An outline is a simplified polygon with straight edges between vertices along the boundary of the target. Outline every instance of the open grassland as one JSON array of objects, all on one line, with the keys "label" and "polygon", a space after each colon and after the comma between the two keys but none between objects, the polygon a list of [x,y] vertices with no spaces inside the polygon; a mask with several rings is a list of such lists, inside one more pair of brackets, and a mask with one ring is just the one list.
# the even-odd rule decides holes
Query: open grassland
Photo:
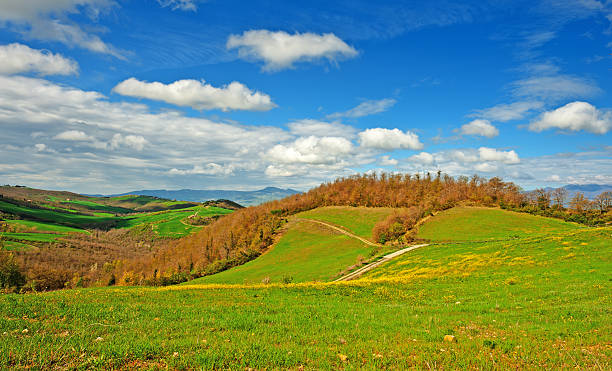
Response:
[{"label": "open grassland", "polygon": [[30,218],[40,221],[44,221],[57,224],[75,226],[82,226],[93,225],[108,222],[112,222],[113,218],[98,217],[94,216],[69,213],[58,212],[50,209],[44,208],[39,209],[22,206],[0,201],[0,211],[21,216],[25,218]]},{"label": "open grassland", "polygon": [[184,209],[157,212],[153,213],[145,213],[122,217],[118,222],[118,226],[122,228],[131,228],[140,225],[146,224],[151,225],[155,233],[161,237],[178,238],[183,237],[197,230],[202,227],[187,224],[184,219],[191,215],[197,213],[198,216],[207,217],[218,215],[225,215],[233,212],[231,210],[210,206],[206,207],[202,206],[197,206]]},{"label": "open grassland", "polygon": [[348,207],[332,206],[328,207],[322,207],[297,214],[296,216],[300,218],[310,219],[323,221],[343,228],[354,234],[367,239],[372,239],[372,231],[375,225],[399,209],[387,208]]},{"label": "open grassland", "polygon": [[[164,288],[117,288],[85,289],[26,295],[5,295],[0,297],[0,366],[46,368],[58,366],[109,368],[152,367],[221,369],[226,368],[303,368],[310,369],[350,368],[452,368],[456,369],[559,368],[585,368],[610,369],[612,353],[612,301],[610,297],[611,229],[607,228],[564,235],[552,245],[533,246],[540,254],[553,254],[548,266],[523,262],[505,270],[498,262],[453,274],[377,280],[367,279],[343,283],[314,283],[259,286],[183,286]],[[554,254],[568,245],[581,250],[575,257],[558,260]],[[444,335],[455,335],[457,342],[443,342]],[[501,242],[489,242],[490,246],[504,247]]]},{"label": "open grassland", "polygon": [[245,264],[217,274],[200,278],[186,284],[219,283],[260,283],[267,278],[271,282],[291,281],[295,282],[316,281],[328,281],[334,278],[348,267],[357,263],[359,257],[366,258],[374,249],[355,238],[347,236],[322,225],[305,221],[298,221],[291,224],[283,236],[270,250],[256,259]]},{"label": "open grassland", "polygon": [[133,212],[133,210],[121,207],[114,206],[110,206],[90,201],[84,200],[71,200],[69,201],[61,201],[62,204],[74,205],[78,205],[84,207],[85,209],[105,212],[110,213],[128,213]]},{"label": "open grassland", "polygon": [[[30,232],[52,232],[56,234],[40,233],[45,241],[51,241],[70,232],[86,232],[83,228],[100,225],[108,225],[118,228],[131,228],[148,224],[159,237],[170,238],[178,238],[183,237],[197,230],[202,227],[187,224],[185,220],[188,216],[196,213],[201,217],[230,214],[232,210],[211,206],[197,206],[180,209],[155,212],[149,212],[118,216],[108,213],[95,213],[95,215],[84,215],[58,212],[51,209],[41,208],[31,208],[0,201],[0,211],[17,215],[23,218],[30,218],[43,221],[22,220],[9,220],[5,222],[19,229],[26,229]],[[4,237],[14,240],[20,240],[18,233],[6,233]],[[73,201],[81,203],[90,201]],[[82,228],[74,228],[78,226]]]},{"label": "open grassland", "polygon": [[418,237],[434,241],[472,241],[553,234],[576,230],[585,227],[574,223],[568,223],[558,219],[549,218],[491,208],[457,207],[442,212],[431,218],[419,228]]},{"label": "open grassland", "polygon": [[20,242],[8,240],[2,241],[2,242],[0,250],[11,251],[22,251],[35,250],[38,248],[37,247]]},{"label": "open grassland", "polygon": [[[358,280],[338,283],[313,283],[238,285],[218,284],[172,286],[165,288],[120,287],[70,290],[40,294],[0,295],[0,367],[69,368],[273,369],[278,368],[333,369],[407,369],[542,369],[577,368],[610,369],[612,365],[612,228],[578,228],[570,224],[547,227],[548,218],[535,218],[523,222],[528,226],[540,222],[545,233],[518,232],[502,224],[511,213],[500,210],[499,217],[473,241],[465,241],[471,225],[456,229],[442,242],[416,250],[383,265]],[[320,233],[305,228],[325,228],[304,221],[289,229],[282,240],[297,230],[276,258],[273,254],[280,244],[250,264],[261,271],[267,267],[253,264],[267,258],[269,269],[281,269],[322,238]],[[241,284],[249,271],[222,272]],[[326,263],[321,251],[300,264]],[[484,213],[490,219],[489,209],[472,209],[471,213]],[[457,342],[444,342],[444,335],[453,335]],[[424,224],[436,223],[439,215]],[[311,243],[303,241],[313,235]]]},{"label": "open grassland", "polygon": [[30,229],[36,231],[44,231],[62,233],[74,232],[85,233],[86,231],[82,229],[75,228],[59,225],[48,223],[40,222],[25,220],[8,220],[4,222],[11,226],[17,227],[17,229]]}]

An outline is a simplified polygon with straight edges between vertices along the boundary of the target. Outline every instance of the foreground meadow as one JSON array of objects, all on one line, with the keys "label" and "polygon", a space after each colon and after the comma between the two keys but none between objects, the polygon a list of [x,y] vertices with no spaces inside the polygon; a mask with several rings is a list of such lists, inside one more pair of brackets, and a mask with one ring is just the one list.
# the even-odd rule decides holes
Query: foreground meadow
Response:
[{"label": "foreground meadow", "polygon": [[[612,309],[610,272],[612,265],[612,227],[563,231],[533,239],[432,245],[384,265],[360,280],[341,283],[316,283],[256,285],[201,285],[148,288],[127,287],[70,290],[39,294],[0,296],[0,367],[69,368],[164,368],[179,369],[302,368],[310,369],[349,368],[475,368],[480,369],[511,368],[582,368],[609,369],[612,365]],[[456,342],[444,342],[444,335],[454,335]]]}]

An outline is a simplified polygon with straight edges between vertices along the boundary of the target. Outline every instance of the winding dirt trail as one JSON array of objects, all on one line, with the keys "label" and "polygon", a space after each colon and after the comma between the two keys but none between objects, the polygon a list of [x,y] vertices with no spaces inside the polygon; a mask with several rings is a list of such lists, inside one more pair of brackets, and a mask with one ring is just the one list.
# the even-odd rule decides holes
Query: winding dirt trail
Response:
[{"label": "winding dirt trail", "polygon": [[332,229],[333,229],[350,237],[355,238],[370,246],[376,247],[380,247],[383,245],[377,244],[364,238],[351,233],[346,230],[325,222],[317,220],[311,219],[299,218],[295,218],[295,220],[300,221],[306,221],[321,224]]},{"label": "winding dirt trail", "polygon": [[[410,246],[383,256],[383,257],[376,261],[368,264],[356,270],[334,280],[333,282],[352,280],[373,269],[386,262],[403,254],[421,247],[427,246],[430,244],[419,244]],[[306,221],[320,224],[344,234],[350,237],[355,238],[370,246],[377,247],[381,247],[384,245],[378,244],[356,235],[336,226],[319,220],[299,218],[294,219],[298,221]]]},{"label": "winding dirt trail", "polygon": [[421,247],[428,246],[428,244],[421,244],[417,245],[413,245],[386,255],[385,255],[380,259],[374,262],[368,264],[356,270],[333,281],[333,282],[342,281],[347,281],[352,280],[388,261],[403,254]]}]

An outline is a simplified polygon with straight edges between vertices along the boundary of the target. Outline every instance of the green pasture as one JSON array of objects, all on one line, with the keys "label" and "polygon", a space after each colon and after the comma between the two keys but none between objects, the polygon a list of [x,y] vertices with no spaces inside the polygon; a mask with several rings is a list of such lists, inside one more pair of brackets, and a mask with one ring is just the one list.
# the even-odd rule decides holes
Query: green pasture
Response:
[{"label": "green pasture", "polygon": [[293,224],[277,243],[267,252],[256,259],[245,264],[214,275],[204,277],[188,282],[187,284],[222,283],[260,283],[265,279],[274,282],[290,281],[294,282],[317,281],[328,281],[336,277],[350,266],[356,264],[359,257],[367,258],[373,248],[354,238],[347,236],[322,225],[305,221],[301,221]]},{"label": "green pasture", "polygon": [[[382,280],[372,278],[337,284],[304,284],[243,286],[185,285],[166,288],[106,288],[67,290],[40,294],[0,295],[0,367],[46,369],[60,366],[64,368],[277,369],[568,369],[572,368],[608,369],[612,368],[612,305],[610,273],[612,265],[612,229],[605,228],[562,233],[543,237],[544,244],[532,240],[525,249],[505,246],[504,241],[464,244],[448,244],[439,252],[419,256],[433,261],[414,259],[412,267],[447,266],[449,273],[393,278],[395,274],[389,269]],[[468,254],[486,255],[494,252],[512,257],[491,263],[452,268]],[[454,335],[456,342],[444,342],[444,335]]]},{"label": "green pasture", "polygon": [[354,234],[367,239],[372,239],[372,231],[374,227],[378,222],[383,220],[388,216],[401,209],[385,208],[349,207],[329,206],[331,207],[322,207],[297,214],[296,216],[300,218],[319,220],[341,227]]},{"label": "green pasture", "polygon": [[419,228],[418,237],[434,241],[474,241],[481,240],[526,237],[566,232],[584,228],[584,226],[556,219],[492,208],[456,207],[440,213],[431,218]]}]

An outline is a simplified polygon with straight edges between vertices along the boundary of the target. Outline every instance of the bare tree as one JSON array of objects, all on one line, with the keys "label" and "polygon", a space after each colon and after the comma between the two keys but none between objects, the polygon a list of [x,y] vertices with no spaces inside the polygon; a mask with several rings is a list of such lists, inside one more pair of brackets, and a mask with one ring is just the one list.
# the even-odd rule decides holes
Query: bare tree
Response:
[{"label": "bare tree", "polygon": [[582,192],[577,192],[571,200],[570,202],[570,206],[571,210],[578,213],[582,213],[584,211],[588,210],[591,203],[584,195]]},{"label": "bare tree", "polygon": [[567,198],[568,193],[566,189],[561,187],[562,188],[557,188],[552,191],[552,197],[554,204],[555,207],[560,209],[564,208],[565,202]]},{"label": "bare tree", "polygon": [[608,191],[606,191],[597,196],[594,201],[597,207],[602,213],[607,211],[608,209],[612,208],[612,192]]}]

